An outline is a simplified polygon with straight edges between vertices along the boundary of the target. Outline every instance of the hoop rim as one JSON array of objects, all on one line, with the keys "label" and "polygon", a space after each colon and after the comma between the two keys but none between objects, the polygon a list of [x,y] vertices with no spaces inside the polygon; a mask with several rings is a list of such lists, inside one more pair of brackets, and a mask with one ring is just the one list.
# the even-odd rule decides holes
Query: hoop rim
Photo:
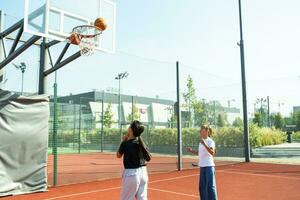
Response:
[{"label": "hoop rim", "polygon": [[[103,30],[102,31],[99,27],[92,25],[81,25],[74,27],[72,30],[72,32],[77,34],[80,38],[92,38],[97,36],[101,34],[102,34]],[[84,28],[95,29],[97,32],[94,34],[83,34],[78,32],[78,28],[79,30],[80,28]]]}]

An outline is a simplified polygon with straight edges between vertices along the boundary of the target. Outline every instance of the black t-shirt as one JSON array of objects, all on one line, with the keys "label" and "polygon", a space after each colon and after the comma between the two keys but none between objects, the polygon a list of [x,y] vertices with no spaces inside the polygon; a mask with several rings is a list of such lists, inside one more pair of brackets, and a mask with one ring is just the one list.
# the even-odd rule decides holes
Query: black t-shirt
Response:
[{"label": "black t-shirt", "polygon": [[123,162],[125,169],[133,169],[138,168],[144,166],[146,166],[146,162],[141,151],[140,152],[139,143],[137,139],[131,139],[127,141],[123,141],[120,146],[118,151],[119,151],[120,154],[124,154],[123,157]]}]

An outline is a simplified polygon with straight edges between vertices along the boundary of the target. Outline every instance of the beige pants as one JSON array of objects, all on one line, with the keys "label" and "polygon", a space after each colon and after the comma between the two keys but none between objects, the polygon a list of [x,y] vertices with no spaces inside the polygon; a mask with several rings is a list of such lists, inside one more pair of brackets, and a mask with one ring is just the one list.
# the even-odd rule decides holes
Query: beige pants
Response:
[{"label": "beige pants", "polygon": [[138,200],[147,200],[147,193],[148,179],[147,168],[145,167],[139,167],[141,168],[133,169],[125,169],[123,173],[122,180],[122,185],[121,196],[120,200],[134,200],[135,198]]}]

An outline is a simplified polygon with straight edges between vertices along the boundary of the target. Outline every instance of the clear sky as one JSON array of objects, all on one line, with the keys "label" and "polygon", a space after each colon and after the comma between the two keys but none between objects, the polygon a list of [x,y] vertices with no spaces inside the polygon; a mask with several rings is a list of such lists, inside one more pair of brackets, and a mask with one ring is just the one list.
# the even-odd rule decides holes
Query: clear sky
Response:
[{"label": "clear sky", "polygon": [[[149,1],[133,0],[127,1],[116,0],[117,8],[117,53],[113,55],[102,53],[97,53],[89,57],[82,57],[58,71],[59,95],[89,91],[96,89],[101,90],[109,88],[117,88],[118,84],[114,78],[118,72],[128,71],[130,76],[122,82],[122,91],[127,94],[165,98],[174,100],[176,96],[175,89],[175,63],[178,59],[181,64],[181,87],[184,88],[184,82],[188,74],[194,79],[198,98],[215,99],[221,101],[224,106],[229,99],[236,99],[231,105],[241,107],[240,60],[238,43],[239,39],[238,0],[157,0]],[[281,102],[280,110],[286,114],[290,113],[293,105],[300,105],[300,25],[300,0],[242,0],[243,17],[249,111],[253,110],[255,100],[270,95],[271,111],[278,111]],[[36,92],[37,86],[38,61],[39,51],[37,47],[33,47],[17,59],[16,63],[23,61],[29,66],[25,76],[25,91]],[[6,13],[6,25],[10,24],[23,17],[23,0],[0,0],[0,9]],[[7,81],[5,87],[11,90],[20,90],[21,74],[10,64],[6,71]],[[58,46],[52,49],[53,58],[57,55],[62,46]],[[53,75],[49,82],[49,89],[52,94]],[[7,46],[12,45],[9,41]],[[77,47],[73,47],[74,52]]]}]

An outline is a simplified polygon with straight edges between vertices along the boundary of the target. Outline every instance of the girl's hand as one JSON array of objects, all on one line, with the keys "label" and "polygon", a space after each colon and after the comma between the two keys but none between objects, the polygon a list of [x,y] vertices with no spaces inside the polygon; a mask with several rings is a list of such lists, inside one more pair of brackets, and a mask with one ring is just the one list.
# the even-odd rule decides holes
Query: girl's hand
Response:
[{"label": "girl's hand", "polygon": [[128,139],[128,135],[124,135],[123,137],[123,141],[127,141]]},{"label": "girl's hand", "polygon": [[192,148],[191,147],[187,147],[186,149],[188,152],[192,152]]},{"label": "girl's hand", "polygon": [[195,155],[199,154],[197,153],[199,152],[194,150],[190,147],[187,147],[186,150],[191,153]]}]

